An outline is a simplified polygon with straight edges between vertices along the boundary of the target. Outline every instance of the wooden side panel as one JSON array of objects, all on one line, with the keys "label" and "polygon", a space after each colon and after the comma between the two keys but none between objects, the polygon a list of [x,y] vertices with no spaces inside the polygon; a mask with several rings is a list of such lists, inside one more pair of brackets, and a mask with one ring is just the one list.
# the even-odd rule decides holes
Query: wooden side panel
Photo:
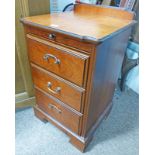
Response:
[{"label": "wooden side panel", "polygon": [[[34,15],[48,13],[51,11],[44,11],[50,9],[49,2],[49,0],[43,0],[45,1],[39,0],[15,0],[15,10],[16,10],[15,14],[16,38],[16,62],[16,70],[15,74],[16,80],[16,86],[15,90],[16,96],[16,108],[20,108],[29,106],[33,106],[35,101],[34,98],[34,94],[32,81],[31,77],[30,68],[27,55],[26,46],[24,36],[24,31],[23,26],[20,22],[20,18],[23,17],[31,15]],[[27,94],[26,96],[22,94]],[[33,2],[33,7],[32,5]],[[18,97],[21,96],[23,97]],[[34,6],[35,4],[35,8]]]},{"label": "wooden side panel", "polygon": [[21,93],[25,91],[25,88],[23,79],[21,70],[19,60],[17,53],[17,49],[15,49],[15,69],[16,67],[15,72],[15,88],[16,86],[15,92],[16,94]]},{"label": "wooden side panel", "polygon": [[29,6],[29,12],[31,16],[36,15],[46,14],[50,12],[50,0],[28,0]]},{"label": "wooden side panel", "polygon": [[[24,35],[23,27],[19,20],[22,17],[20,16],[24,16],[28,15],[28,11],[27,13],[26,11],[22,9],[22,5],[26,4],[24,3],[25,1],[23,0],[19,1],[21,0],[16,0],[16,7],[15,5],[16,11],[15,25],[16,27],[16,47],[17,55],[19,60],[19,64],[20,66],[23,79],[24,83],[25,90],[30,97],[34,96],[33,92],[32,81],[31,77],[29,64],[27,55],[26,46],[25,42]],[[17,74],[18,74],[18,72],[16,72]],[[19,75],[17,75],[15,75],[17,76]]]},{"label": "wooden side panel", "polygon": [[88,132],[100,116],[106,109],[111,102],[114,93],[115,87],[116,84],[118,79],[122,64],[128,41],[129,36],[131,32],[131,28],[113,37],[106,40],[101,44],[97,47],[96,51],[97,53],[96,58],[96,62],[93,80],[92,91],[90,100],[90,104],[88,116],[88,120],[86,129]]}]

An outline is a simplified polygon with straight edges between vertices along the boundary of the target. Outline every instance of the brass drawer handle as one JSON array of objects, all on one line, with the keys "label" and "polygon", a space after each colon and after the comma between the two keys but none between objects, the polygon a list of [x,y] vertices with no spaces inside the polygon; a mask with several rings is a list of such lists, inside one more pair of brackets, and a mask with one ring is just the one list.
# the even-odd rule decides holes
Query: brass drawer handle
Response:
[{"label": "brass drawer handle", "polygon": [[56,37],[56,35],[54,34],[50,34],[49,33],[48,38],[54,40]]},{"label": "brass drawer handle", "polygon": [[54,106],[56,105],[48,104],[48,106],[50,109],[54,109],[59,113],[61,113],[61,111],[58,107]]},{"label": "brass drawer handle", "polygon": [[50,82],[48,82],[47,85],[48,90],[54,94],[56,94],[60,93],[61,89],[61,87],[58,87],[54,90],[51,89],[52,85],[52,83]]},{"label": "brass drawer handle", "polygon": [[48,61],[50,57],[51,58],[55,60],[54,64],[55,63],[56,64],[60,64],[60,60],[55,56],[51,54],[45,54],[43,57],[44,60]]}]

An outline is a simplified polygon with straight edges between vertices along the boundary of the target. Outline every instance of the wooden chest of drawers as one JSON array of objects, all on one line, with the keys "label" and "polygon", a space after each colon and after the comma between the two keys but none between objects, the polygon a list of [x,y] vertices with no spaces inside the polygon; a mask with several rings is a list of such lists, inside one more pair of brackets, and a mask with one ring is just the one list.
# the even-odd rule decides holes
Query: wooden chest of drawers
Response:
[{"label": "wooden chest of drawers", "polygon": [[24,25],[27,43],[29,60],[30,60],[32,74],[37,102],[34,108],[35,114],[38,118],[51,122],[70,136],[70,142],[83,152],[92,138],[95,130],[103,118],[107,117],[112,106],[111,102],[121,67],[132,25],[136,22],[132,21],[134,13],[112,8],[108,8],[85,4],[76,4],[73,12],[27,17],[21,20]]}]

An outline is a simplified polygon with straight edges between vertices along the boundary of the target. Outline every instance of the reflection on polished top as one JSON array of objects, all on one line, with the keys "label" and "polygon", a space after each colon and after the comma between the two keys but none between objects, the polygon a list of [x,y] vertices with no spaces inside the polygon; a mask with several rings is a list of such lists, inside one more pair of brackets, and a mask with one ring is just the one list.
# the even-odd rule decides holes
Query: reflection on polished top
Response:
[{"label": "reflection on polished top", "polygon": [[[35,16],[24,18],[24,22],[29,23],[38,24],[36,25],[45,26],[49,28],[49,29],[53,29],[57,31],[63,32],[71,35],[75,35],[75,37],[78,37],[82,39],[86,38],[91,40],[97,41],[101,40],[115,32],[132,25],[131,24],[135,23],[132,19],[134,15],[133,13],[122,10],[112,9],[114,8],[108,7],[110,8],[105,7],[93,6],[94,7],[87,5],[83,4],[81,5],[75,5],[74,11],[71,12],[59,13],[50,14]],[[86,9],[82,9],[83,6]],[[95,13],[93,12],[96,11]]]}]

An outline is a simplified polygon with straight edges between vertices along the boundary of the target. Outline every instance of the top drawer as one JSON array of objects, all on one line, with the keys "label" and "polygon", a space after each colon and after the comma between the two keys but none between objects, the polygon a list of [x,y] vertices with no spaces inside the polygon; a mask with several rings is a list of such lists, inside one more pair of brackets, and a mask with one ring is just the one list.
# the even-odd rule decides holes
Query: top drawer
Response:
[{"label": "top drawer", "polygon": [[71,47],[69,48],[74,48],[89,52],[92,52],[94,49],[94,45],[90,43],[86,42],[83,42],[75,38],[56,32],[49,30],[51,31],[44,29],[40,28],[31,26],[25,26],[25,30],[27,34],[32,34],[45,39],[49,41],[50,41],[62,44]]},{"label": "top drawer", "polygon": [[54,73],[65,79],[70,81],[80,86],[85,87],[87,73],[87,69],[88,61],[89,56],[74,51],[57,45],[38,38],[28,35],[27,34],[27,38],[29,57],[30,61],[44,68],[45,69]]}]

